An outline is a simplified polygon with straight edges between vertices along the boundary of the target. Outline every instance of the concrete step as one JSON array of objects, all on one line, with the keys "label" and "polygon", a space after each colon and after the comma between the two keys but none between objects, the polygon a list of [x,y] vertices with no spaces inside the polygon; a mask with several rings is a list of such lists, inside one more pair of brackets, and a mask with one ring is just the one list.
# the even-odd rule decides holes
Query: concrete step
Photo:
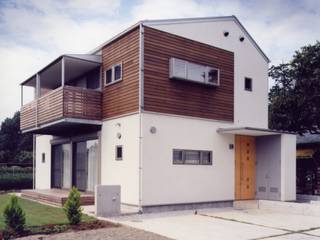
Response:
[{"label": "concrete step", "polygon": [[259,207],[259,201],[257,200],[237,200],[233,202],[233,208],[236,209],[240,210],[251,209],[258,209]]}]

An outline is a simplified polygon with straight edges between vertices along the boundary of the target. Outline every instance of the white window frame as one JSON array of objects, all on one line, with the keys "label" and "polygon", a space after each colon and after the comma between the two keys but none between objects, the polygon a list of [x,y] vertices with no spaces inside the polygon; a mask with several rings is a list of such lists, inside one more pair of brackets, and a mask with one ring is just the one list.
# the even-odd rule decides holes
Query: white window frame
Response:
[{"label": "white window frame", "polygon": [[[213,164],[213,154],[211,150],[200,150],[182,149],[173,149],[172,152],[172,161],[173,165],[191,165],[208,166],[212,166]],[[200,154],[200,156],[199,163],[186,163],[186,152],[187,152],[190,151],[199,152]],[[182,153],[182,158],[181,162],[175,162],[174,155],[174,151],[181,151]],[[210,163],[204,163],[203,158],[203,153],[206,153],[204,152],[208,152],[210,157]]]},{"label": "white window frame", "polygon": [[[104,86],[108,86],[119,82],[122,81],[123,77],[123,69],[122,62],[115,64],[110,67],[106,69],[105,68],[104,75]],[[120,79],[115,80],[115,68],[118,66],[122,67],[121,68],[121,75]],[[106,83],[106,74],[108,70],[112,69],[110,70],[112,70],[111,73],[112,71],[111,77],[111,81],[110,83]]]},{"label": "white window frame", "polygon": [[[186,81],[193,82],[209,86],[217,87],[220,86],[220,80],[221,74],[220,76],[221,71],[219,68],[213,67],[206,65],[188,61],[183,59],[172,57],[169,60],[169,78],[172,79],[182,80]],[[204,76],[203,80],[201,79],[198,80],[191,78],[191,69],[190,71],[192,65],[201,67],[205,69],[204,72]],[[178,76],[175,75],[174,66],[176,61],[180,61],[180,62],[185,64],[185,72],[184,77]],[[218,74],[218,79],[217,83],[211,83],[208,81],[209,73],[210,69],[217,70]]]}]

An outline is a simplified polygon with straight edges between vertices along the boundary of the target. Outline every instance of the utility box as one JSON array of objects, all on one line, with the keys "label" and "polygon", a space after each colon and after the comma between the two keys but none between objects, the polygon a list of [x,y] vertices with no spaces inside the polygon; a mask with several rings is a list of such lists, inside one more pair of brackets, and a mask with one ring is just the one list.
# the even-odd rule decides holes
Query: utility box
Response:
[{"label": "utility box", "polygon": [[120,215],[120,204],[121,200],[120,191],[120,185],[96,185],[95,188],[95,210],[96,216],[101,217],[107,217]]}]

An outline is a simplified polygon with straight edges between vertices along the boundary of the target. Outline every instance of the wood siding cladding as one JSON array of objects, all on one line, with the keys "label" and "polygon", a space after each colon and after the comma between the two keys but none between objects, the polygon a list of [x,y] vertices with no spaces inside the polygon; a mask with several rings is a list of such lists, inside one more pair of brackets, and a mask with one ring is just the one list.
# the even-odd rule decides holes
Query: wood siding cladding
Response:
[{"label": "wood siding cladding", "polygon": [[[144,110],[149,111],[204,118],[228,121],[233,121],[234,111],[234,53],[205,44],[148,27],[144,27]],[[220,69],[220,86],[216,87],[208,86],[190,82],[169,79],[169,58],[174,57],[192,62],[218,68]]]},{"label": "wood siding cladding", "polygon": [[28,104],[22,106],[21,111],[21,119],[20,124],[21,130],[25,130],[46,124],[64,118],[72,118],[90,120],[101,120],[101,92],[99,91],[69,86],[64,86],[51,91],[38,99]]},{"label": "wood siding cladding", "polygon": [[[102,113],[103,119],[138,111],[139,107],[139,26],[108,45],[102,49],[103,71],[102,75],[103,83],[102,82],[103,90],[102,106],[103,104]],[[113,65],[118,63],[122,63],[122,80],[107,86],[105,86],[105,71]]]}]

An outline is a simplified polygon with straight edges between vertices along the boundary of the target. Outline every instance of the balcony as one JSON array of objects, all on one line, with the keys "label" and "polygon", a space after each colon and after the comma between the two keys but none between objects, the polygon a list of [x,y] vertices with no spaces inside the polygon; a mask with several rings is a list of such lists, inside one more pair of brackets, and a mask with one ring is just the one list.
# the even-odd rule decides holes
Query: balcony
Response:
[{"label": "balcony", "polygon": [[[90,61],[86,59],[63,56],[58,59],[26,81],[22,85],[22,100],[20,128],[23,133],[28,132],[39,134],[64,135],[71,135],[79,133],[83,133],[100,130],[102,124],[101,120],[102,106],[100,84],[100,63]],[[32,87],[34,91],[34,100],[26,104],[23,104],[23,87]]]}]

